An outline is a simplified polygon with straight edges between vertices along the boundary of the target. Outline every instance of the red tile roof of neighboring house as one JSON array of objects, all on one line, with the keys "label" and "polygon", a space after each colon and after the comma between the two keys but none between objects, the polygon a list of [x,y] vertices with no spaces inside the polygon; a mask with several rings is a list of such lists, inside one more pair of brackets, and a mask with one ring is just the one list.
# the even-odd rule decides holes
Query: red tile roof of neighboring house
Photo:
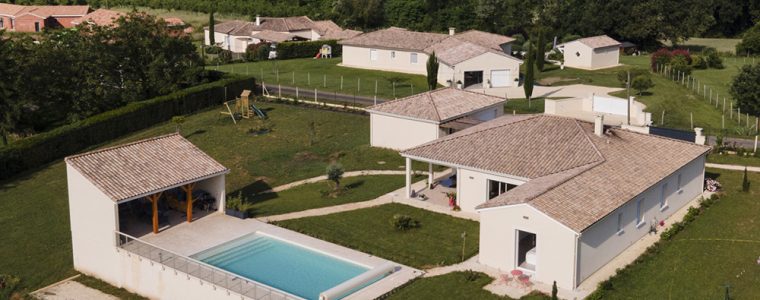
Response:
[{"label": "red tile roof of neighboring house", "polygon": [[67,16],[83,16],[87,14],[90,10],[89,6],[83,5],[78,5],[72,6],[62,5],[60,6],[23,6],[23,9],[17,12],[14,16],[18,17],[24,15],[29,14],[41,17],[42,18],[54,17]]},{"label": "red tile roof of neighboring house", "polygon": [[385,102],[367,108],[368,111],[384,113],[437,122],[442,122],[461,117],[478,110],[505,102],[503,98],[496,97],[453,88],[443,88],[418,94],[395,100]]},{"label": "red tile roof of neighboring house", "polygon": [[588,37],[579,39],[574,41],[579,42],[593,49],[600,48],[615,46],[619,46],[622,44],[606,35],[599,35],[601,36]]},{"label": "red tile roof of neighboring house", "polygon": [[77,25],[87,22],[95,25],[104,26],[112,25],[117,18],[126,15],[120,12],[106,9],[98,9],[80,18],[71,21],[72,24]]}]

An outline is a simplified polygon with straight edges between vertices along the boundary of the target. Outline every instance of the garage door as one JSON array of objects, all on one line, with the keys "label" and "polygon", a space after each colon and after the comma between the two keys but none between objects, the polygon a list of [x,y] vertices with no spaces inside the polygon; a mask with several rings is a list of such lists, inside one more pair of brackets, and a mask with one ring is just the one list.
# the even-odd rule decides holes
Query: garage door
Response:
[{"label": "garage door", "polygon": [[492,87],[505,87],[509,86],[509,82],[510,74],[509,70],[492,70],[491,73],[491,83]]}]

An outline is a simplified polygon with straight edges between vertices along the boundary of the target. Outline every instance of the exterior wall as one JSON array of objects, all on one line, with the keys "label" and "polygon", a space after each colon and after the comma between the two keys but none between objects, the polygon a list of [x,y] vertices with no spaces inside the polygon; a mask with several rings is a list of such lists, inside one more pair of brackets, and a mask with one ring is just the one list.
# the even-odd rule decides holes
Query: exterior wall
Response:
[{"label": "exterior wall", "polygon": [[15,29],[12,26],[13,22],[11,17],[3,15],[0,15],[0,19],[2,19],[2,27],[0,27],[0,30],[6,30],[11,31]]},{"label": "exterior wall", "polygon": [[[428,58],[427,54],[420,52],[413,52],[397,50],[374,48],[377,52],[377,60],[373,61],[370,57],[371,48],[343,45],[342,62],[343,65],[349,67],[399,72],[415,74],[426,74],[426,63]],[[417,53],[417,64],[410,63],[410,58],[412,53]],[[391,58],[391,52],[395,52],[395,58]]]},{"label": "exterior wall", "polygon": [[370,117],[371,135],[370,140],[371,146],[386,148],[397,150],[404,150],[439,138],[439,124],[407,119],[399,117],[383,115],[375,113],[371,113]]},{"label": "exterior wall", "polygon": [[[654,219],[659,220],[665,219],[702,193],[703,188],[705,156],[702,156],[683,167],[650,188],[584,231],[580,237],[579,256],[578,283],[592,274],[632,244],[647,234]],[[660,209],[660,200],[663,184],[667,184],[666,196],[667,205],[664,209]],[[636,225],[638,199],[641,199],[642,222]],[[617,230],[618,213],[622,213],[622,230],[619,234]],[[677,190],[678,174],[681,174],[682,188]]]},{"label": "exterior wall", "polygon": [[476,212],[475,207],[487,201],[488,199],[488,180],[494,180],[511,184],[518,185],[525,183],[525,181],[506,177],[488,174],[477,171],[461,168],[459,168],[457,178],[459,182],[457,184],[457,201],[462,210],[468,212]]},{"label": "exterior wall", "polygon": [[54,26],[58,26],[66,28],[70,28],[76,26],[70,22],[81,17],[83,16],[55,16],[57,17],[50,18],[49,20],[50,22],[51,20],[54,25]]},{"label": "exterior wall", "polygon": [[503,115],[504,105],[501,103],[494,106],[489,107],[471,114],[470,117],[477,119],[477,120],[486,121],[494,119]]},{"label": "exterior wall", "polygon": [[614,46],[612,47],[600,48],[594,50],[591,67],[593,69],[597,69],[617,66],[619,63],[619,58],[620,54],[619,47]]},{"label": "exterior wall", "polygon": [[318,40],[320,36],[314,31],[310,29],[308,30],[297,31],[289,32],[284,32],[282,33],[287,33],[295,35],[295,36],[303,38],[311,41]]},{"label": "exterior wall", "polygon": [[72,241],[72,247],[74,268],[81,272],[95,276],[111,283],[118,283],[121,275],[118,258],[115,246],[115,232],[118,226],[118,209],[116,203],[104,194],[75,169],[67,164],[67,179],[69,198],[69,205]]},{"label": "exterior wall", "polygon": [[[506,87],[514,86],[518,85],[515,79],[519,79],[520,62],[516,59],[488,52],[453,66],[453,74],[442,74],[443,68],[439,69],[439,79],[443,75],[443,77],[448,79],[454,77],[453,83],[460,79],[464,83],[464,72],[471,71],[483,71],[484,88],[491,78],[491,70],[509,70],[510,72]],[[447,81],[440,82],[438,83],[445,85]]]},{"label": "exterior wall", "polygon": [[577,237],[576,233],[526,204],[519,205],[509,206],[480,210],[480,241],[479,262],[488,266],[507,272],[517,268],[516,240],[517,230],[520,230],[536,234],[536,271],[531,279],[551,285],[555,279],[559,288],[574,290],[575,253]]},{"label": "exterior wall", "polygon": [[14,30],[18,32],[35,32],[35,22],[39,22],[40,32],[44,29],[46,24],[45,19],[29,14],[28,14],[15,18],[15,26]]},{"label": "exterior wall", "polygon": [[195,188],[207,191],[216,199],[216,206],[218,211],[223,212],[225,206],[226,200],[225,179],[225,175],[220,175],[197,183]]}]

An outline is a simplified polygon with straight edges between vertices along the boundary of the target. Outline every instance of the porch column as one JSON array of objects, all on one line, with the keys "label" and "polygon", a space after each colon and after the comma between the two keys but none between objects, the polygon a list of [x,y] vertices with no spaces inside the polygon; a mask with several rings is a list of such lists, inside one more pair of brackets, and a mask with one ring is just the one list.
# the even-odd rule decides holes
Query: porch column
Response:
[{"label": "porch column", "polygon": [[428,172],[428,189],[432,189],[433,187],[434,174],[433,169],[433,164],[431,163],[429,163]]},{"label": "porch column", "polygon": [[191,183],[193,184],[188,184],[182,187],[186,194],[187,205],[186,208],[187,221],[188,223],[192,221],[192,211],[193,201],[192,192],[194,188],[195,183]]},{"label": "porch column", "polygon": [[411,159],[407,157],[406,159],[405,157],[405,180],[406,184],[405,189],[405,198],[410,200],[411,196]]},{"label": "porch column", "polygon": [[152,207],[152,217],[153,233],[158,233],[159,226],[157,204],[161,195],[161,193],[151,195],[146,197],[151,201]]}]

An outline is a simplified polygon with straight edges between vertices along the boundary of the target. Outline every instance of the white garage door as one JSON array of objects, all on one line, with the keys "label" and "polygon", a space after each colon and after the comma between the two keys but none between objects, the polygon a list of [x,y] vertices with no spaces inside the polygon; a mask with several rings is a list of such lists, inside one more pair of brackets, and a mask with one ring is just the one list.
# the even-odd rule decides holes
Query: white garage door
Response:
[{"label": "white garage door", "polygon": [[491,83],[492,87],[505,87],[509,86],[509,82],[510,74],[509,70],[492,70],[491,73]]}]

